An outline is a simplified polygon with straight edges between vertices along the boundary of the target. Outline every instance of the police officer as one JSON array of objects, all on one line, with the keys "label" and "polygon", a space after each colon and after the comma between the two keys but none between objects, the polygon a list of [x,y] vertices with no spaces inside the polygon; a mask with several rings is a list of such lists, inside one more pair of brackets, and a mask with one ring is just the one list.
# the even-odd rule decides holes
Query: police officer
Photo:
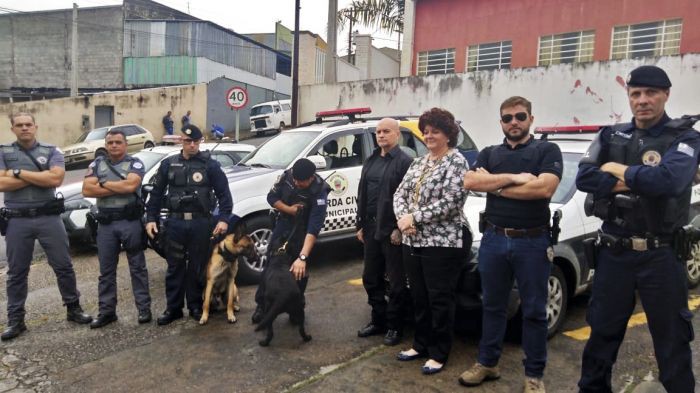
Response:
[{"label": "police officer", "polygon": [[97,219],[99,223],[97,233],[98,258],[100,266],[99,289],[99,316],[90,324],[90,328],[99,328],[117,320],[116,310],[117,298],[117,288],[116,271],[120,252],[122,248],[126,251],[131,276],[132,288],[138,313],[138,323],[151,322],[150,299],[147,269],[143,250],[144,246],[143,229],[141,221],[143,214],[143,206],[140,199],[140,185],[145,172],[144,164],[137,158],[127,155],[127,141],[124,132],[119,130],[111,130],[106,135],[105,143],[108,157],[98,157],[89,166],[82,190],[84,196],[97,198]]},{"label": "police officer", "polygon": [[[181,154],[164,159],[155,177],[155,183],[147,205],[147,233],[152,239],[158,232],[158,224],[161,207],[168,208],[168,217],[164,223],[165,233],[165,252],[168,265],[166,276],[166,286],[167,308],[157,321],[158,325],[166,325],[182,317],[183,302],[186,296],[190,317],[198,321],[202,317],[202,277],[209,255],[210,237],[226,233],[233,205],[227,179],[218,162],[211,158],[209,153],[198,151],[203,136],[199,128],[189,123],[183,130],[182,149]],[[216,225],[212,231],[212,213],[218,201],[219,214]]]},{"label": "police officer", "polygon": [[700,149],[700,135],[688,125],[683,126],[668,117],[664,108],[670,94],[671,83],[664,70],[655,66],[641,66],[632,71],[627,80],[627,95],[633,115],[633,121],[602,129],[580,162],[577,183],[578,189],[589,193],[594,202],[591,211],[604,220],[599,237],[600,247],[597,253],[597,264],[587,319],[592,331],[583,353],[581,378],[578,384],[582,392],[611,392],[611,373],[631,314],[635,306],[635,292],[639,294],[647,317],[659,370],[659,379],[669,393],[693,392],[695,383],[692,368],[690,342],[694,336],[687,302],[686,262],[679,259],[671,246],[674,231],[687,223],[692,182],[698,167],[698,153]]},{"label": "police officer", "polygon": [[26,330],[24,319],[28,284],[27,280],[33,253],[35,240],[39,241],[47,256],[48,262],[56,274],[58,286],[63,302],[67,308],[67,320],[82,324],[90,323],[92,318],[84,313],[79,303],[80,294],[76,286],[76,279],[69,253],[68,239],[59,214],[64,211],[62,199],[56,199],[55,188],[62,183],[65,173],[64,156],[55,146],[36,141],[37,126],[32,114],[20,112],[10,116],[12,132],[16,135],[18,141],[0,146],[0,191],[5,193],[5,215],[8,219],[6,237],[6,248],[8,264],[7,279],[7,298],[8,324],[6,329],[0,336],[1,340],[8,340],[16,337]]},{"label": "police officer", "polygon": [[[326,202],[330,188],[322,178],[315,173],[316,167],[311,161],[305,158],[301,158],[294,163],[291,169],[284,172],[269,192],[267,196],[267,202],[279,212],[271,237],[269,244],[276,244],[276,239],[284,239],[288,240],[287,249],[291,251],[291,255],[299,255],[292,264],[290,270],[297,281],[303,297],[308,281],[308,273],[306,269],[308,257],[315,243],[317,237],[323,227],[326,215]],[[265,290],[265,271],[264,269],[255,296],[257,306],[252,318],[253,323],[257,323],[262,319]],[[298,230],[291,234],[295,224],[295,218],[302,220]],[[297,218],[297,214],[301,208],[302,215]],[[270,252],[275,251],[268,248],[268,261]],[[294,237],[289,239],[290,234]]]}]

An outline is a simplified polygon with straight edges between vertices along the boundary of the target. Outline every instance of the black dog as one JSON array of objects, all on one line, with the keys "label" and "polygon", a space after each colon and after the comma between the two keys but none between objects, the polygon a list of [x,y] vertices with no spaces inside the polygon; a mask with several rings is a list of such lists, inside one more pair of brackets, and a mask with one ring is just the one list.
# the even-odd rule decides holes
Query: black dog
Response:
[{"label": "black dog", "polygon": [[266,273],[264,301],[265,314],[254,331],[259,331],[266,329],[266,337],[259,342],[259,346],[268,346],[273,337],[273,323],[278,315],[287,312],[290,316],[290,320],[299,324],[299,333],[305,343],[313,338],[305,332],[305,316],[303,296],[290,270],[291,263],[295,257],[291,256],[283,249],[279,248],[281,242],[275,242],[271,251]]}]

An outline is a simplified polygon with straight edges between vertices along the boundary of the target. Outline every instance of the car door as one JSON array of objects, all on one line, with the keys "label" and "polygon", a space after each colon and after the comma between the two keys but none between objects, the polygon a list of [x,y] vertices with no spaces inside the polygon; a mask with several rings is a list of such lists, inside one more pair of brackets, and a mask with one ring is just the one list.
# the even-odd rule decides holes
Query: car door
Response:
[{"label": "car door", "polygon": [[147,138],[146,132],[139,127],[131,125],[132,126],[125,126],[126,132],[127,134],[128,148],[130,152],[135,152],[139,151],[143,148]]},{"label": "car door", "polygon": [[324,235],[340,234],[356,230],[355,226],[357,206],[357,194],[362,164],[368,156],[370,150],[369,145],[370,141],[366,129],[351,129],[337,132],[324,138],[315,146],[311,150],[307,156],[320,155],[326,159],[326,168],[317,172],[332,187],[327,200],[327,213],[323,230]]}]

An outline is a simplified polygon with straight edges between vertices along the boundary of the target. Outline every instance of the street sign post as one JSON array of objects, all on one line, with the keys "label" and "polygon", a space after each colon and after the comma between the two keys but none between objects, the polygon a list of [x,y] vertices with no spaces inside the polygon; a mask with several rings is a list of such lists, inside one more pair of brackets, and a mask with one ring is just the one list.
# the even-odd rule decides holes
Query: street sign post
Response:
[{"label": "street sign post", "polygon": [[239,110],[245,107],[248,102],[248,95],[246,89],[241,87],[236,86],[228,90],[226,94],[226,101],[228,106],[235,110],[235,138],[236,142],[239,142],[239,128],[240,126],[239,121],[240,119]]}]

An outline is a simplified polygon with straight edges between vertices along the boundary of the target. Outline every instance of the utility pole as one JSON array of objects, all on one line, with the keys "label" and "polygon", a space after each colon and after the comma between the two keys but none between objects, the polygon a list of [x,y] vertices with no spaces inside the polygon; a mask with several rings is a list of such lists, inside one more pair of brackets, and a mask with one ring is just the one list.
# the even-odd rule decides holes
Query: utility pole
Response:
[{"label": "utility pole", "polygon": [[338,0],[329,0],[328,15],[328,28],[327,32],[328,48],[325,65],[325,83],[335,83],[337,80],[336,74],[337,72],[336,67],[337,45],[337,24]]},{"label": "utility pole", "polygon": [[294,38],[293,59],[292,94],[292,111],[291,118],[292,126],[296,127],[298,123],[298,96],[299,82],[298,78],[299,72],[299,38],[300,0],[295,0],[295,23]]},{"label": "utility pole", "polygon": [[73,3],[72,22],[72,33],[71,56],[71,82],[70,93],[71,97],[78,97],[78,26],[77,22],[78,14],[78,5],[75,3]]},{"label": "utility pole", "polygon": [[353,12],[352,16],[349,21],[348,42],[348,47],[347,52],[348,62],[352,64],[356,64],[355,63],[354,59],[352,59],[352,41],[354,17],[354,13]]}]

